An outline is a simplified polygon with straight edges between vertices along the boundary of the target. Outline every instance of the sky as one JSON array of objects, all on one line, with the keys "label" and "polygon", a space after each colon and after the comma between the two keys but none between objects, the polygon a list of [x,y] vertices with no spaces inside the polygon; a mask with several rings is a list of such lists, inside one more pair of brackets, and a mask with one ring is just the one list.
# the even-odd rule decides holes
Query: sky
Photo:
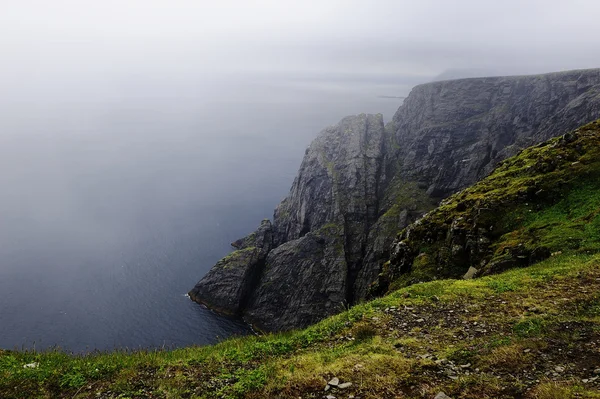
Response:
[{"label": "sky", "polygon": [[158,86],[168,77],[167,85],[198,78],[205,86],[218,77],[234,80],[251,74],[254,79],[281,80],[291,85],[320,83],[335,88],[340,82],[399,81],[405,91],[417,82],[427,81],[449,69],[468,69],[497,74],[536,73],[567,69],[596,67],[600,65],[600,52],[598,48],[600,3],[592,0],[513,0],[497,1],[463,0],[454,1],[436,0],[407,1],[395,0],[364,1],[348,0],[291,1],[281,0],[240,1],[170,0],[2,0],[0,7],[0,84],[17,92],[25,86],[55,90],[65,83],[76,86],[93,75],[108,79],[152,76]]}]

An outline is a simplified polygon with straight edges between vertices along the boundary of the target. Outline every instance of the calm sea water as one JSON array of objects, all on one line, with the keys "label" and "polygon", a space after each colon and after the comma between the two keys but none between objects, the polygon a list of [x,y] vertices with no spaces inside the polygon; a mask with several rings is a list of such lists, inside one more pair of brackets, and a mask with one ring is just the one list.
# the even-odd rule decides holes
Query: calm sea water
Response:
[{"label": "calm sea water", "polygon": [[271,217],[275,205],[287,194],[307,145],[322,128],[335,123],[344,115],[362,112],[383,112],[388,121],[401,100],[377,98],[378,91],[352,96],[340,91],[325,95],[317,91],[302,94],[281,91],[255,99],[250,91],[244,99],[198,100],[201,96],[180,96],[176,93],[162,96],[127,96],[12,103],[0,116],[0,348],[46,348],[56,346],[76,352],[98,349],[166,347],[213,343],[231,335],[251,333],[244,322],[218,315],[190,301],[185,295],[218,259],[230,251],[229,243],[253,230],[262,218]]}]

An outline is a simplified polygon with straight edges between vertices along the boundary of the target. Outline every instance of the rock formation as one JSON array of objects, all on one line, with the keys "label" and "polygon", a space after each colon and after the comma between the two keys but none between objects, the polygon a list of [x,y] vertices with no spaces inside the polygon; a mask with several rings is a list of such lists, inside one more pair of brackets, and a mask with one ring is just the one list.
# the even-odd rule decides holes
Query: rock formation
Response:
[{"label": "rock formation", "polygon": [[192,299],[224,313],[240,315],[259,328],[265,330],[282,330],[305,326],[366,298],[393,249],[397,259],[398,242],[393,246],[397,233],[449,195],[474,183],[491,172],[498,163],[522,149],[561,134],[600,117],[600,70],[583,70],[532,76],[477,78],[429,83],[415,87],[386,127],[381,115],[361,115],[344,118],[338,125],[324,129],[308,148],[289,195],[275,210],[273,222],[264,221],[256,232],[234,243],[237,250],[222,260],[189,292]]},{"label": "rock formation", "polygon": [[430,280],[462,277],[468,279],[480,275],[496,274],[511,268],[529,266],[563,251],[586,254],[598,252],[598,239],[593,231],[599,210],[581,205],[581,198],[591,202],[595,201],[600,188],[600,121],[595,121],[557,138],[535,145],[500,163],[488,177],[442,201],[439,207],[425,215],[402,232],[393,244],[390,259],[386,264],[378,282],[381,293],[403,286]]}]

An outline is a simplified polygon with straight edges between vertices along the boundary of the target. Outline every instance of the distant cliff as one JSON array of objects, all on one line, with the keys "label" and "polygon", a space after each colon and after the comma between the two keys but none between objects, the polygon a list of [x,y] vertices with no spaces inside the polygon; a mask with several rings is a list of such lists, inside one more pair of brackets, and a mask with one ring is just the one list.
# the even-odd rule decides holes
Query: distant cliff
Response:
[{"label": "distant cliff", "polygon": [[389,123],[385,127],[381,115],[361,115],[344,118],[338,125],[323,130],[308,148],[289,195],[275,210],[273,222],[263,221],[257,231],[233,243],[237,250],[220,261],[189,293],[192,299],[224,313],[241,315],[262,330],[283,330],[308,325],[366,298],[372,289],[382,289],[375,284],[393,248],[396,266],[399,260],[397,233],[448,196],[488,175],[499,162],[529,146],[559,135],[600,117],[600,70],[595,69],[531,76],[479,78],[429,83],[415,87]]}]

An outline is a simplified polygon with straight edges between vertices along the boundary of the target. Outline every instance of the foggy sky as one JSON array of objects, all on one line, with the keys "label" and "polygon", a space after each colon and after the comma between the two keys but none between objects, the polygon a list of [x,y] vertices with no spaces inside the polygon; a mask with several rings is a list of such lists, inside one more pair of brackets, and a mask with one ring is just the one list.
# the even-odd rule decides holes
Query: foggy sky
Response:
[{"label": "foggy sky", "polygon": [[[35,203],[43,196],[58,195],[41,210],[48,213],[48,205],[55,202],[58,215],[74,197],[64,175],[111,166],[118,177],[126,170],[141,170],[174,137],[196,137],[210,147],[209,139],[225,134],[249,137],[287,135],[289,144],[296,138],[304,147],[318,130],[348,114],[362,112],[383,112],[388,121],[398,104],[381,105],[372,100],[379,96],[405,96],[414,85],[432,80],[444,71],[467,69],[476,74],[521,74],[600,66],[598,50],[600,3],[591,0],[557,1],[542,0],[384,1],[333,0],[305,1],[263,0],[259,1],[145,0],[3,0],[0,5],[0,180],[10,188],[0,200],[0,214],[10,214],[18,204],[23,214],[34,214]],[[142,145],[150,156],[127,154],[127,142]],[[64,160],[78,157],[76,168]],[[55,180],[47,178],[56,169]],[[23,198],[33,199],[30,207]]]},{"label": "foggy sky", "polygon": [[[569,69],[598,67],[600,63],[598,47],[600,4],[592,0],[557,1],[553,0],[461,1],[354,1],[284,1],[120,0],[93,1],[89,0],[4,0],[0,6],[0,84],[4,95],[1,103],[6,103],[6,93],[10,93],[11,101],[32,101],[33,96],[60,90],[65,97],[84,97],[91,90],[98,96],[121,96],[123,83],[130,84],[126,91],[135,92],[135,82],[151,76],[156,88],[163,85],[179,92],[178,82],[185,87],[193,80],[207,90],[214,88],[214,79],[239,79],[242,74],[287,84],[322,84],[333,90],[366,81],[397,82],[405,92],[416,83],[427,81],[448,69],[469,68],[501,74],[535,73]],[[80,87],[91,78],[98,83],[93,87]]]}]

